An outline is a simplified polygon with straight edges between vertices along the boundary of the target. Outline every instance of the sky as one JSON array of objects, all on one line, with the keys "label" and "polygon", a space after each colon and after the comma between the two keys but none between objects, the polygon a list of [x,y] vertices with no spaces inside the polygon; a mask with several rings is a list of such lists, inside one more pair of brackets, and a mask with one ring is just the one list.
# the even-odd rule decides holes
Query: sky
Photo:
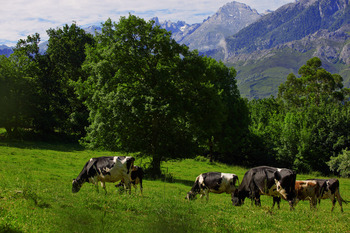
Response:
[{"label": "sky", "polygon": [[[83,28],[93,25],[99,26],[109,18],[114,22],[118,22],[121,16],[126,16],[130,13],[137,16],[148,20],[154,17],[158,17],[160,21],[169,20],[176,22],[180,20],[190,24],[199,23],[211,16],[221,7],[232,0],[146,0],[43,0],[0,0],[0,45],[4,44],[10,46],[15,45],[19,39],[24,39],[29,35],[39,33],[42,41],[48,40],[46,30],[51,28],[55,29],[66,24],[70,25],[74,22],[79,26]],[[275,10],[285,4],[296,1],[294,0],[237,0],[235,1],[244,3],[262,13],[268,10]]]}]

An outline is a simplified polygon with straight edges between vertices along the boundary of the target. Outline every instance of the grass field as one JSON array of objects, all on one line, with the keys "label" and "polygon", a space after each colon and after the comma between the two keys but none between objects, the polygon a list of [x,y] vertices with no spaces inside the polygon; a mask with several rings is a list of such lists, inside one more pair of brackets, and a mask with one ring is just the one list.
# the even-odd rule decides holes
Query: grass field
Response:
[{"label": "grass field", "polygon": [[[230,194],[211,194],[208,203],[203,198],[190,202],[185,199],[186,194],[190,189],[197,175],[204,172],[215,171],[236,173],[242,180],[246,168],[228,166],[221,164],[210,164],[206,161],[198,161],[191,159],[163,163],[163,169],[167,174],[167,180],[144,180],[144,195],[133,189],[131,195],[116,189],[113,184],[107,184],[107,196],[100,187],[100,193],[96,192],[95,187],[90,184],[84,184],[80,192],[73,194],[71,190],[71,182],[80,172],[87,160],[93,157],[118,155],[110,152],[100,152],[84,150],[78,146],[67,144],[23,143],[0,144],[0,232],[170,232],[323,232],[350,232],[350,205],[344,205],[344,213],[341,213],[338,204],[332,214],[330,200],[323,200],[321,204],[316,211],[311,211],[308,202],[300,202],[294,211],[290,211],[288,202],[282,201],[280,210],[271,208],[273,198],[267,197],[262,197],[262,207],[251,206],[249,199],[242,207],[232,207]],[[340,191],[343,199],[350,200],[350,179],[340,179]],[[308,175],[298,175],[297,179],[315,178]],[[140,165],[141,160],[136,158],[135,165]]]}]

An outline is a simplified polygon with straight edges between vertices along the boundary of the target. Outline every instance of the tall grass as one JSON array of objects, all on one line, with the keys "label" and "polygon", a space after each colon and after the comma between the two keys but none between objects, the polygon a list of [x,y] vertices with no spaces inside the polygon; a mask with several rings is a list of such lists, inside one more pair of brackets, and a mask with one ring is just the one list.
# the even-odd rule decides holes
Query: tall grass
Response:
[{"label": "tall grass", "polygon": [[[210,171],[232,172],[237,174],[241,180],[247,169],[204,161],[188,159],[180,161],[171,161],[164,163],[162,168],[167,174],[166,178],[161,180],[144,180],[144,195],[133,189],[130,195],[115,188],[113,184],[107,184],[107,195],[100,187],[100,192],[96,192],[95,186],[85,183],[79,193],[73,194],[71,190],[71,182],[79,173],[88,159],[95,157],[118,154],[107,152],[88,151],[71,145],[39,144],[18,143],[13,145],[0,144],[0,232],[349,232],[350,227],[349,222],[350,206],[344,206],[344,213],[340,212],[339,205],[331,213],[331,200],[324,200],[316,211],[311,211],[308,202],[300,202],[294,211],[289,211],[289,205],[285,202],[281,202],[281,209],[271,209],[272,201],[271,197],[262,197],[262,207],[251,206],[249,199],[242,207],[233,207],[229,195],[225,194],[210,194],[208,203],[203,199],[198,199],[190,202],[185,199],[186,193],[190,190],[194,180],[198,174]],[[344,199],[350,199],[350,179],[340,179],[340,192]],[[298,175],[298,179],[312,178],[307,175]],[[140,165],[141,159],[136,159],[135,165]]]}]

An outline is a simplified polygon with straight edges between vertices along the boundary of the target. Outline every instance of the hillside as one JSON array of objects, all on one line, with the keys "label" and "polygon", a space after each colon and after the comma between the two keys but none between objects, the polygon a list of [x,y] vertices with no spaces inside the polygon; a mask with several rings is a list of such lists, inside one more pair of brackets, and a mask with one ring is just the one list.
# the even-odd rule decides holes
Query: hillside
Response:
[{"label": "hillside", "polygon": [[295,3],[291,3],[283,6],[270,14],[267,15],[260,20],[243,29],[239,33],[227,38],[227,48],[229,52],[229,57],[237,53],[252,52],[256,50],[269,49],[281,44],[292,41],[299,40],[322,29],[327,29],[330,31],[334,31],[350,23],[349,10],[349,0],[335,0],[331,1],[327,0],[302,0]]},{"label": "hillside", "polygon": [[350,17],[350,9],[348,0],[336,0],[332,1],[320,0],[304,0],[294,3],[288,4],[267,15],[234,35],[226,38],[226,50],[211,51],[206,54],[219,59],[224,60],[226,64],[234,66],[238,72],[237,79],[242,95],[251,98],[261,98],[276,94],[280,83],[284,82],[288,74],[292,72],[296,74],[300,66],[312,57],[317,56],[321,58],[324,68],[333,73],[338,73],[342,75],[345,81],[347,87],[350,83],[349,77],[350,53],[349,45],[350,37],[350,29],[349,25]]},{"label": "hillside", "polygon": [[350,63],[350,24],[335,31],[322,30],[298,40],[282,44],[271,49],[259,50],[246,54],[241,54],[226,59],[227,65],[236,67],[237,73],[238,86],[242,95],[251,98],[259,98],[268,97],[277,93],[279,84],[284,82],[289,73],[297,74],[299,69],[306,61],[315,56],[320,57],[324,68],[332,73],[338,73],[343,77],[345,86],[350,87],[350,71],[349,67]]},{"label": "hillside", "polygon": [[0,55],[3,55],[8,56],[13,53],[13,52],[12,48],[5,45],[0,45]]}]

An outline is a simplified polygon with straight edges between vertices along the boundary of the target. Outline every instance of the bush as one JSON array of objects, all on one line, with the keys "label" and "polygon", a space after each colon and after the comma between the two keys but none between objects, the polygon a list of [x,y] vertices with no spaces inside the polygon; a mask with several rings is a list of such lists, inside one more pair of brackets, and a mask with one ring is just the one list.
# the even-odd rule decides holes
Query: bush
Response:
[{"label": "bush", "polygon": [[329,162],[327,162],[327,164],[330,168],[331,171],[339,173],[342,177],[350,177],[350,151],[346,150],[343,150],[342,153],[335,157],[332,156]]}]

